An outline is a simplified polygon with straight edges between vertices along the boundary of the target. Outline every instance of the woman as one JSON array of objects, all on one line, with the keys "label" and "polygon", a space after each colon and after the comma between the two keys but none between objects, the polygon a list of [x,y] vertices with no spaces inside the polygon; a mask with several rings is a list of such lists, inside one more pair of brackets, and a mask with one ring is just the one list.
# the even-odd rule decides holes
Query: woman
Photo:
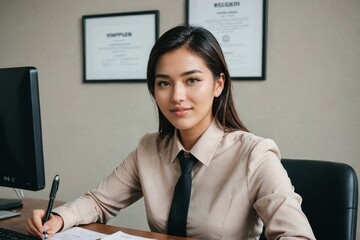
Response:
[{"label": "woman", "polygon": [[148,88],[158,107],[159,119],[159,132],[145,135],[140,141],[136,149],[96,188],[82,195],[73,202],[55,209],[49,221],[42,226],[41,219],[44,214],[44,210],[35,210],[32,217],[28,222],[28,232],[33,235],[41,236],[43,228],[50,235],[75,225],[93,222],[106,222],[124,208],[143,197],[149,225],[152,231],[172,234],[176,234],[176,222],[173,227],[172,201],[181,199],[173,192],[181,172],[178,153],[184,152],[194,160],[195,164],[192,170],[192,190],[188,200],[180,200],[180,204],[189,200],[188,209],[174,215],[184,215],[185,221],[184,233],[178,234],[203,239],[258,239],[265,223],[267,239],[315,239],[308,221],[300,207],[301,197],[295,193],[285,171],[280,162],[280,151],[272,140],[258,137],[248,132],[236,113],[232,98],[230,77],[221,48],[212,34],[203,28],[190,26],[178,26],[163,34],[153,48],[150,55],[147,70]]}]

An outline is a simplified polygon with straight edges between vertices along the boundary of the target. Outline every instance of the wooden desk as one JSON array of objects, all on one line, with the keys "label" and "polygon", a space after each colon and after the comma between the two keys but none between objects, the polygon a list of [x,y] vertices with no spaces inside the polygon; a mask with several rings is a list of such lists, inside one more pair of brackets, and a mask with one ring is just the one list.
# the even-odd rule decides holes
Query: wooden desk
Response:
[{"label": "wooden desk", "polygon": [[[16,209],[22,212],[21,216],[14,217],[0,220],[0,227],[11,229],[19,232],[26,233],[26,226],[27,220],[31,215],[33,209],[46,209],[48,201],[46,200],[24,199],[23,201],[24,205],[23,208]],[[96,223],[86,225],[82,225],[83,228],[102,233],[109,234],[116,233],[114,232],[121,231],[133,235],[148,238],[163,240],[189,240],[192,238],[184,238],[171,236],[164,234],[150,232],[119,227]],[[54,207],[58,206],[62,204],[61,202],[55,202]]]}]

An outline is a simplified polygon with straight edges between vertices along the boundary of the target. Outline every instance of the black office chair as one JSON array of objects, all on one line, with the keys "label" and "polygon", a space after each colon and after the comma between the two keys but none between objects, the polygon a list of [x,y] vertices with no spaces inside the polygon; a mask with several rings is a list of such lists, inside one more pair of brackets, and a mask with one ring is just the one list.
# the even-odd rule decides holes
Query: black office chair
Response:
[{"label": "black office chair", "polygon": [[[325,161],[309,160],[300,160],[282,159],[283,166],[287,171],[296,192],[303,197],[302,208],[308,219],[313,230],[317,240],[327,240],[331,239],[346,240],[356,240],[358,196],[358,183],[356,174],[352,167],[346,164]],[[264,232],[259,240],[266,240]]]}]

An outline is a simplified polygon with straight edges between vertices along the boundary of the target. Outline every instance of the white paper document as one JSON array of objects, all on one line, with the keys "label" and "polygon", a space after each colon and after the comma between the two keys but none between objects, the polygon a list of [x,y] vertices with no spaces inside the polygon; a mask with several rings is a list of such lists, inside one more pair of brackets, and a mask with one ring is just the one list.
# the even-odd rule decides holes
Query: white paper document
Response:
[{"label": "white paper document", "polygon": [[56,234],[49,238],[51,240],[93,240],[103,238],[109,235],[105,234],[104,234],[93,231],[78,227],[74,227]]},{"label": "white paper document", "polygon": [[11,217],[18,216],[22,213],[20,212],[14,211],[0,210],[0,219],[10,218]]},{"label": "white paper document", "polygon": [[148,238],[146,238],[130,235],[120,231],[119,231],[115,233],[106,237],[105,237],[100,240],[151,240]]}]

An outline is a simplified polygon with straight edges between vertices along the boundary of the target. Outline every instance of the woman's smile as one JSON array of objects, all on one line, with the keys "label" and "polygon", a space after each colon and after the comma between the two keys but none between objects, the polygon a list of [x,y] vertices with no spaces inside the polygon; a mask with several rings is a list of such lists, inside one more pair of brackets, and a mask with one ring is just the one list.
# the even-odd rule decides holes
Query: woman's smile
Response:
[{"label": "woman's smile", "polygon": [[170,110],[175,115],[179,117],[184,117],[188,115],[188,113],[193,109],[190,107],[177,107]]}]

